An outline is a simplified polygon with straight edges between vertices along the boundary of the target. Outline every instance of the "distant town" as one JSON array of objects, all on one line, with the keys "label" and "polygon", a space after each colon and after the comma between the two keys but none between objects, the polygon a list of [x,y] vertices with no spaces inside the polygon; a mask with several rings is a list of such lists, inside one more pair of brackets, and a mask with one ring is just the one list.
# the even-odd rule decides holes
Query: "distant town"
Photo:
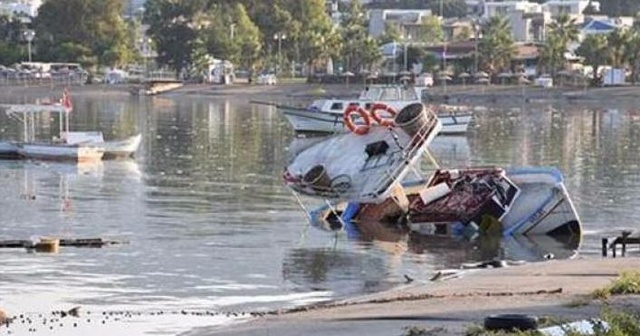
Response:
[{"label": "distant town", "polygon": [[640,4],[630,1],[553,0],[543,1],[510,0],[350,1],[328,0],[249,0],[227,1],[113,0],[18,0],[0,2],[0,78],[7,82],[26,77],[39,80],[71,75],[80,80],[115,83],[137,80],[160,73],[182,80],[219,83],[229,83],[239,78],[271,84],[269,78],[301,77],[324,82],[345,82],[385,76],[419,78],[427,77],[436,84],[457,83],[535,83],[546,86],[547,80],[582,85],[617,85],[637,82],[640,65],[640,25],[633,14]]}]

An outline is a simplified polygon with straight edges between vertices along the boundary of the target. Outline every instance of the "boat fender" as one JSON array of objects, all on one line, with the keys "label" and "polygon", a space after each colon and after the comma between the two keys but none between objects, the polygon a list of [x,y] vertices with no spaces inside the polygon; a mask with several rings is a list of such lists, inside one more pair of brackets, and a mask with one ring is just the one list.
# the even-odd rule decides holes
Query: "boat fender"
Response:
[{"label": "boat fender", "polygon": [[[371,122],[369,114],[364,108],[356,105],[350,105],[345,109],[343,116],[344,122],[347,128],[352,132],[358,135],[362,135],[367,134],[371,126]],[[358,125],[357,127],[351,116],[354,113],[358,114],[363,120],[364,125]]]},{"label": "boat fender", "polygon": [[[370,112],[372,117],[378,124],[382,126],[389,127],[395,126],[395,123],[393,119],[397,115],[397,111],[392,107],[383,103],[377,103],[373,105],[373,106]],[[389,114],[391,118],[384,118],[379,115],[377,111],[383,111]]]},{"label": "boat fender", "polygon": [[345,222],[349,222],[353,220],[357,214],[359,210],[359,204],[355,202],[349,202],[346,207],[341,216],[342,220]]}]

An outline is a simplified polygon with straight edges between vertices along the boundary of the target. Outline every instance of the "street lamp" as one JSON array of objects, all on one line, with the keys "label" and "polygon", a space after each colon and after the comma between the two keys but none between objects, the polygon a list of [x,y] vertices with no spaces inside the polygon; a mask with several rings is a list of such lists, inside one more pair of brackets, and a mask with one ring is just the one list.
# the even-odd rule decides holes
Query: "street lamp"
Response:
[{"label": "street lamp", "polygon": [[143,75],[146,79],[148,72],[148,59],[150,52],[150,47],[151,39],[148,37],[144,37],[140,39],[141,49],[141,53],[143,58],[144,68],[144,73]]},{"label": "street lamp", "polygon": [[275,70],[275,74],[277,78],[280,63],[281,65],[281,48],[282,40],[286,39],[287,37],[285,33],[280,32],[275,34],[274,35],[274,40],[278,40],[278,47],[277,62]]},{"label": "street lamp", "polygon": [[32,42],[35,36],[35,31],[30,29],[25,31],[24,31],[23,35],[28,44],[28,59],[30,63],[32,60],[31,42]]}]

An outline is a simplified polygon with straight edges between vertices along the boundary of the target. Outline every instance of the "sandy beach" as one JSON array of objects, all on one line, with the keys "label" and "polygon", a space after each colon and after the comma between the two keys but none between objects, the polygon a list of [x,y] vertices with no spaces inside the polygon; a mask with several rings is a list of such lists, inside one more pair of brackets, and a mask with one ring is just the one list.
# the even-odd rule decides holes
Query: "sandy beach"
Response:
[{"label": "sandy beach", "polygon": [[482,324],[484,318],[490,314],[513,313],[526,314],[568,321],[597,317],[604,305],[621,309],[639,311],[640,303],[635,296],[625,296],[613,297],[605,302],[586,298],[590,293],[607,285],[625,270],[639,270],[640,258],[636,257],[612,259],[583,258],[533,263],[496,269],[450,270],[442,273],[451,274],[432,281],[428,279],[415,279],[414,283],[390,291],[352,299],[269,313],[245,323],[225,328],[206,328],[189,332],[184,336],[230,335],[401,335],[406,327],[414,326],[435,331],[434,335],[463,335],[469,326]]}]

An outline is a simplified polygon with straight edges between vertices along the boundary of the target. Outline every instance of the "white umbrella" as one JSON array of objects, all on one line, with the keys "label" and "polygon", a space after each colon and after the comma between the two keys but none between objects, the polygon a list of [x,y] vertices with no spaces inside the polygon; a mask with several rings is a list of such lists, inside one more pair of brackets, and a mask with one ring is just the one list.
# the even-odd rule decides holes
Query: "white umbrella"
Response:
[{"label": "white umbrella", "polygon": [[512,74],[509,72],[503,72],[499,74],[498,75],[497,77],[501,79],[502,85],[506,84],[505,83],[505,79],[508,78],[512,77]]},{"label": "white umbrella", "polygon": [[463,72],[459,74],[458,75],[458,76],[462,81],[463,86],[466,86],[466,80],[472,76],[469,73]]},{"label": "white umbrella", "polygon": [[349,83],[349,77],[353,77],[354,75],[355,74],[349,71],[345,71],[347,72],[342,73],[342,76],[346,77],[346,84],[348,87]]},{"label": "white umbrella", "polygon": [[479,78],[488,78],[489,76],[486,72],[482,71],[478,71],[480,72],[475,73],[474,77]]}]

